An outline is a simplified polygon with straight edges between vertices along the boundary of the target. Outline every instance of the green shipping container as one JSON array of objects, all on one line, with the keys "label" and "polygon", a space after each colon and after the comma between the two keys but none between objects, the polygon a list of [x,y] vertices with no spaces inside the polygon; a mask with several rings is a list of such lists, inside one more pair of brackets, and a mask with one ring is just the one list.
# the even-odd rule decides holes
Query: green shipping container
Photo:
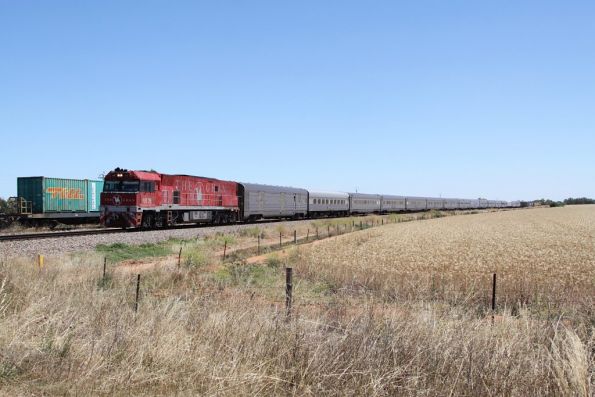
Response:
[{"label": "green shipping container", "polygon": [[34,214],[38,214],[66,212],[95,212],[99,211],[99,200],[100,194],[103,189],[103,181],[53,178],[43,177],[21,177],[17,179],[17,195],[32,203],[31,207]]}]

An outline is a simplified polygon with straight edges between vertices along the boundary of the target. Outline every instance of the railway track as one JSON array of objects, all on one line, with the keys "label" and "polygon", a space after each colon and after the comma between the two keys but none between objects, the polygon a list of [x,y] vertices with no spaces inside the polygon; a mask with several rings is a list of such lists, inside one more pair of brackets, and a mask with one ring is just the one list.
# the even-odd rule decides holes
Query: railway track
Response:
[{"label": "railway track", "polygon": [[[83,236],[104,234],[127,233],[135,233],[151,231],[160,231],[182,229],[199,228],[219,226],[231,226],[236,224],[215,225],[209,224],[189,224],[185,225],[171,226],[166,228],[152,229],[123,229],[115,228],[87,230],[73,230],[65,231],[43,232],[30,233],[12,234],[0,234],[0,242],[7,241],[19,241],[43,239],[54,238]],[[259,221],[240,223],[243,224],[249,224],[256,223],[260,224],[275,223],[283,221],[276,219],[274,220]]]},{"label": "railway track", "polygon": [[[69,237],[83,236],[104,234],[127,233],[135,233],[151,231],[160,231],[181,229],[204,228],[222,226],[244,225],[251,224],[266,224],[282,222],[290,222],[299,221],[301,220],[279,219],[270,219],[268,220],[261,220],[231,224],[218,225],[206,224],[192,224],[172,226],[166,228],[152,229],[123,229],[117,228],[76,230],[62,231],[15,234],[0,234],[0,242],[7,241],[20,241],[52,238]],[[418,213],[417,211],[411,213]]]},{"label": "railway track", "polygon": [[95,230],[83,230],[73,231],[51,232],[41,232],[24,234],[20,234],[0,235],[0,242],[5,241],[16,241],[31,240],[63,237],[80,236],[103,234],[117,233],[128,232],[120,229],[99,229]]}]

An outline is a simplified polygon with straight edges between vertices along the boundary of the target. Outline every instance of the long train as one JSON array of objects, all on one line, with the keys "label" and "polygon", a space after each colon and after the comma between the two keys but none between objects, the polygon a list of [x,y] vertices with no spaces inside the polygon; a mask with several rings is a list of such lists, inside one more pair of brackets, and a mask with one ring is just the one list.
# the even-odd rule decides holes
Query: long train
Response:
[{"label": "long train", "polygon": [[496,200],[399,196],[391,195],[311,191],[305,189],[228,181],[196,176],[163,174],[153,171],[133,171],[117,168],[105,176],[104,190],[101,194],[100,223],[107,227],[136,228],[155,228],[190,223],[224,224],[262,219],[288,218],[292,219],[344,216],[355,214],[385,213],[411,211],[500,208],[509,207],[520,207],[520,202],[511,202]]}]

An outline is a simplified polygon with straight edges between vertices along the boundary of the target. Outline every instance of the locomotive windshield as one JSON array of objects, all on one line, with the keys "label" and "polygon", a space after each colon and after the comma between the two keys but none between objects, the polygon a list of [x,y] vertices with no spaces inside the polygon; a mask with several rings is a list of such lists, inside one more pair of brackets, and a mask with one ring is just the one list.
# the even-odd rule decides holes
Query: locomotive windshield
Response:
[{"label": "locomotive windshield", "polygon": [[155,182],[126,181],[105,181],[104,192],[125,192],[129,193],[144,192],[155,192]]},{"label": "locomotive windshield", "polygon": [[104,192],[139,192],[140,185],[140,181],[105,181]]}]

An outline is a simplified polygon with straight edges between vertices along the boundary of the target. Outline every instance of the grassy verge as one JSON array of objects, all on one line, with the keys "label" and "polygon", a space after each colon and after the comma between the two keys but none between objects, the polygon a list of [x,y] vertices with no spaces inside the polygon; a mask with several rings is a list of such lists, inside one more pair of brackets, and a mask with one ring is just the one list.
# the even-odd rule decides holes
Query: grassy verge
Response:
[{"label": "grassy verge", "polygon": [[119,243],[106,245],[98,245],[95,250],[106,257],[111,262],[120,262],[126,260],[132,260],[153,257],[162,257],[171,254],[171,249],[169,245],[165,243],[153,244],[131,245]]}]

